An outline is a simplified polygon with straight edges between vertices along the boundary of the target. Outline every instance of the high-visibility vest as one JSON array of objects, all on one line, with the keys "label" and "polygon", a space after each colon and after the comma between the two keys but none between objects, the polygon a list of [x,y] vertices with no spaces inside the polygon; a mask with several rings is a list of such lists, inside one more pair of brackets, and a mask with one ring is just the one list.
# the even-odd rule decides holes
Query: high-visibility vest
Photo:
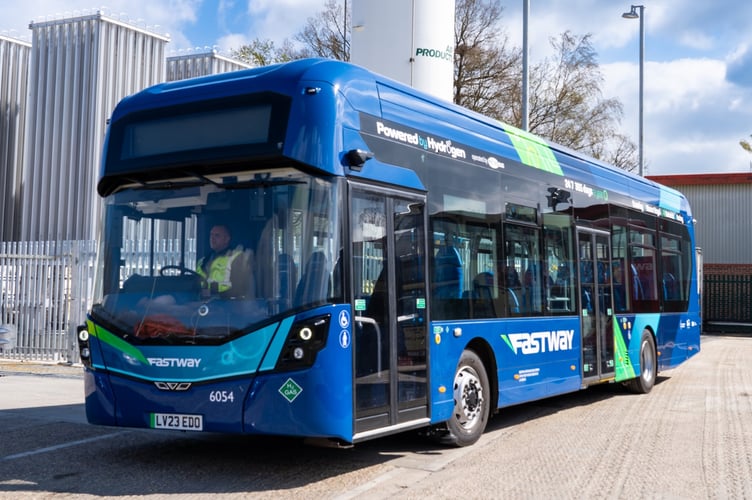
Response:
[{"label": "high-visibility vest", "polygon": [[218,255],[209,257],[210,261],[206,262],[206,258],[201,259],[197,267],[197,273],[204,278],[211,289],[213,283],[217,283],[217,291],[220,293],[227,292],[232,287],[231,276],[232,267],[235,260],[242,255],[242,251],[239,247],[234,249],[230,249]]}]

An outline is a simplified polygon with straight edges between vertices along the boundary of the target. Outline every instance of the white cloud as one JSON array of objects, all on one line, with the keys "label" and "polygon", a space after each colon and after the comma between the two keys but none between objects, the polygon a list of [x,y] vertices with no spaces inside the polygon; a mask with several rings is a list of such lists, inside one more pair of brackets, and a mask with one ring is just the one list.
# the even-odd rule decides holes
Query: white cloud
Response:
[{"label": "white cloud", "polygon": [[[714,2],[691,2],[687,0],[663,0],[646,4],[644,21],[646,30],[645,153],[651,173],[700,171],[748,170],[751,157],[738,146],[738,140],[752,135],[752,53],[747,21],[752,17],[752,2],[721,0]],[[124,20],[151,27],[158,33],[170,33],[168,51],[215,45],[225,52],[259,38],[272,40],[277,44],[301,31],[307,19],[325,9],[325,0],[107,0],[108,11],[115,14],[126,13]],[[531,3],[529,31],[532,64],[552,54],[549,40],[567,30],[577,35],[592,34],[593,47],[598,53],[605,80],[603,88],[604,97],[616,97],[623,103],[625,112],[621,130],[637,143],[638,91],[637,48],[640,22],[622,19],[621,14],[629,10],[630,2],[606,2],[600,0],[537,0]],[[98,9],[92,0],[25,0],[3,3],[0,32],[30,38],[29,21],[48,16],[64,17]],[[512,45],[522,46],[522,1],[504,1],[502,23]]]},{"label": "white cloud", "polygon": [[[747,170],[750,157],[738,145],[738,141],[752,132],[752,93],[725,81],[725,61],[709,59],[681,59],[664,63],[648,62],[645,68],[644,139],[645,156],[649,165],[649,172],[654,174],[717,171],[732,171]],[[638,119],[638,69],[636,64],[617,63],[602,66],[606,78],[605,95],[618,97],[624,105],[625,115],[622,129],[637,142]]]},{"label": "white cloud", "polygon": [[251,43],[254,39],[244,34],[234,33],[222,37],[215,42],[222,52],[229,54],[232,50],[236,50],[243,46]]},{"label": "white cloud", "polygon": [[716,44],[715,37],[709,35],[695,30],[691,30],[682,33],[679,38],[679,43],[684,46],[699,50],[711,50]]},{"label": "white cloud", "polygon": [[247,35],[252,39],[256,38],[269,39],[280,45],[285,38],[291,38],[303,28],[308,18],[314,16],[325,9],[324,0],[248,0],[248,7],[247,12],[251,21]]},{"label": "white cloud", "polygon": [[668,62],[647,62],[645,70],[646,90],[645,88],[646,106],[653,113],[676,111],[689,107],[695,111],[706,103],[715,103],[719,100],[724,100],[730,90],[725,81],[725,62],[707,59],[679,59]]}]

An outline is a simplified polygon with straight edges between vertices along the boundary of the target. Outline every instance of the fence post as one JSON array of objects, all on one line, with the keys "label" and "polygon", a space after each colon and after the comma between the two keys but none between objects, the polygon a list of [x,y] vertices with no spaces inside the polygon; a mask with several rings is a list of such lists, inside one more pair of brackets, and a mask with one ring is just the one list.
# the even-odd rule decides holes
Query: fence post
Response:
[{"label": "fence post", "polygon": [[95,267],[97,252],[97,241],[83,240],[85,241],[71,241],[70,255],[72,256],[71,269],[71,304],[68,328],[68,359],[72,362],[80,362],[78,349],[77,330],[78,326],[84,323],[93,298],[93,288]]}]

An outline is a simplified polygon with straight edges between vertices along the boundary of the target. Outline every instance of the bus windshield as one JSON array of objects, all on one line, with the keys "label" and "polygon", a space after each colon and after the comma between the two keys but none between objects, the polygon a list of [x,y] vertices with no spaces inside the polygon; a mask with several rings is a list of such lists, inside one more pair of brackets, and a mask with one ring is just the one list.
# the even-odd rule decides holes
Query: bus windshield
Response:
[{"label": "bus windshield", "polygon": [[341,182],[314,177],[292,169],[273,170],[211,175],[183,173],[178,177],[131,185],[108,196],[106,200],[106,232],[103,236],[100,271],[102,277],[92,313],[94,319],[112,332],[134,343],[217,344],[256,329],[275,317],[342,298],[341,272],[337,271],[341,245],[341,220],[336,207],[341,205]]}]

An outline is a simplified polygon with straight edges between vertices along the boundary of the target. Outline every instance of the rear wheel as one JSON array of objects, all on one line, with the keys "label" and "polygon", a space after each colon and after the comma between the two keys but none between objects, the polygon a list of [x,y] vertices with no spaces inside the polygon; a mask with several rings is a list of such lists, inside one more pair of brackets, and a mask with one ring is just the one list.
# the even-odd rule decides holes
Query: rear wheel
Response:
[{"label": "rear wheel", "polygon": [[640,373],[638,377],[626,382],[626,386],[632,393],[645,394],[650,392],[655,383],[657,374],[657,360],[655,343],[651,332],[647,330],[643,330],[641,340],[639,358]]},{"label": "rear wheel", "polygon": [[475,352],[467,350],[462,353],[454,379],[453,387],[454,407],[452,417],[447,423],[449,435],[444,437],[443,441],[458,446],[467,446],[476,442],[484,432],[488,419],[490,410],[489,406],[491,399],[488,379],[485,368],[481,359]]}]

